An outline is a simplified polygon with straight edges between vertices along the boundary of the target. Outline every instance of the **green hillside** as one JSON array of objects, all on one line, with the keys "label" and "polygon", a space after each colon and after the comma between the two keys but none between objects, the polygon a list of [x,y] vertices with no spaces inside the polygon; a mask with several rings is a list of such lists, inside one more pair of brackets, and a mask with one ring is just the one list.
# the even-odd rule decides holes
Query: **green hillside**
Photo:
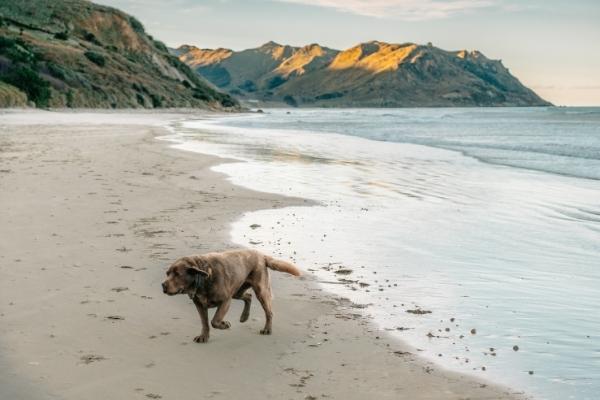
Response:
[{"label": "green hillside", "polygon": [[22,105],[22,93],[26,94],[27,100],[39,107],[110,108],[138,108],[197,107],[219,109],[236,109],[240,106],[232,97],[219,91],[196,74],[186,65],[170,54],[164,44],[146,33],[142,23],[133,17],[113,8],[98,5],[82,0],[0,0],[0,82],[0,106]]}]

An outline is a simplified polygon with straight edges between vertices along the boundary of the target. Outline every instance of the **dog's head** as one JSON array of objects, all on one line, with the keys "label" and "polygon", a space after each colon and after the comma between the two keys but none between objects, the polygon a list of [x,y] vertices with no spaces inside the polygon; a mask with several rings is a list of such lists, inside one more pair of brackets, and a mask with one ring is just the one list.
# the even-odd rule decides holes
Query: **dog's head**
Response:
[{"label": "dog's head", "polygon": [[188,293],[193,293],[197,287],[198,278],[207,278],[210,274],[210,269],[207,262],[201,256],[194,256],[190,257],[183,257],[176,260],[168,269],[166,273],[167,277],[165,281],[162,284],[163,293],[171,296],[174,295]]}]

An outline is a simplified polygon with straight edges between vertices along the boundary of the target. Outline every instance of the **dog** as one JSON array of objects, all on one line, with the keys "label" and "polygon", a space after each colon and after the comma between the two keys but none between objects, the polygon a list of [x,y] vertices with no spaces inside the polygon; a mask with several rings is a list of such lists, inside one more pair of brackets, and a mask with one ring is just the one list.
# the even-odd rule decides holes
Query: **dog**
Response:
[{"label": "dog", "polygon": [[229,322],[224,320],[232,299],[244,300],[244,308],[240,318],[240,323],[248,320],[252,296],[246,291],[251,287],[264,310],[266,319],[264,328],[259,332],[264,335],[272,334],[272,319],[273,315],[271,303],[272,296],[270,282],[269,269],[297,276],[301,275],[300,270],[289,262],[278,260],[254,250],[233,250],[224,252],[183,257],[176,260],[166,271],[167,278],[162,284],[163,293],[171,296],[181,294],[187,294],[194,303],[200,316],[202,324],[202,330],[200,335],[194,338],[194,342],[199,343],[207,342],[209,338],[208,308],[218,307],[211,321],[212,327],[216,329],[227,329],[231,326]]}]

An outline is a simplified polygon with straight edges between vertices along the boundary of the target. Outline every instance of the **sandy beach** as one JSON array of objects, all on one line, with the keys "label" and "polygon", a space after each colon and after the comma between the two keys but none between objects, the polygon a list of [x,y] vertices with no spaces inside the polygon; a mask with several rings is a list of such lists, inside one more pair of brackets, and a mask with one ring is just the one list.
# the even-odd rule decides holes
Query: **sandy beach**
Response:
[{"label": "sandy beach", "polygon": [[186,118],[191,114],[165,113],[63,113],[36,111],[8,111],[0,116],[0,399],[180,399],[184,398],[247,399],[502,399],[525,398],[523,394],[441,368],[418,357],[419,351],[395,340],[360,315],[350,302],[323,291],[308,272],[302,279],[272,272],[274,294],[274,335],[258,335],[265,317],[255,301],[248,323],[238,323],[243,302],[234,302],[229,312],[230,331],[212,331],[208,344],[196,344],[191,340],[200,332],[200,321],[192,303],[186,296],[166,297],[159,288],[168,264],[181,255],[231,249],[229,228],[245,211],[305,204],[305,200],[254,192],[231,184],[209,167],[227,160],[169,148],[169,143],[154,138],[164,134],[166,122]]}]

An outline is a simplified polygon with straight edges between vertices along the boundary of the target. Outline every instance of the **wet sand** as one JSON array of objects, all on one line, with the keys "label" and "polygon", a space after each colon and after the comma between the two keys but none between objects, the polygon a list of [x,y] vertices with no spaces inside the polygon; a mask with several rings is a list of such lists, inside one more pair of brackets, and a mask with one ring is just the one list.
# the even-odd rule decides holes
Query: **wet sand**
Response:
[{"label": "wet sand", "polygon": [[254,301],[249,322],[239,323],[242,306],[234,303],[227,316],[233,327],[226,331],[212,330],[208,344],[195,344],[192,340],[200,331],[199,317],[186,296],[168,297],[161,294],[160,283],[169,262],[181,255],[229,249],[229,225],[246,211],[306,203],[301,199],[283,198],[234,186],[209,168],[223,159],[170,149],[167,143],[153,139],[165,133],[160,124],[186,115],[171,114],[65,114],[29,111],[0,114],[0,343],[0,398],[25,399],[177,399],[193,397],[224,399],[244,398],[253,399],[362,399],[368,397],[383,399],[524,399],[524,395],[470,377],[446,371],[418,357],[418,350],[392,339],[361,316],[352,303],[323,291],[308,273],[301,279],[273,272],[274,304],[274,333],[270,336],[259,335],[265,316]]}]

